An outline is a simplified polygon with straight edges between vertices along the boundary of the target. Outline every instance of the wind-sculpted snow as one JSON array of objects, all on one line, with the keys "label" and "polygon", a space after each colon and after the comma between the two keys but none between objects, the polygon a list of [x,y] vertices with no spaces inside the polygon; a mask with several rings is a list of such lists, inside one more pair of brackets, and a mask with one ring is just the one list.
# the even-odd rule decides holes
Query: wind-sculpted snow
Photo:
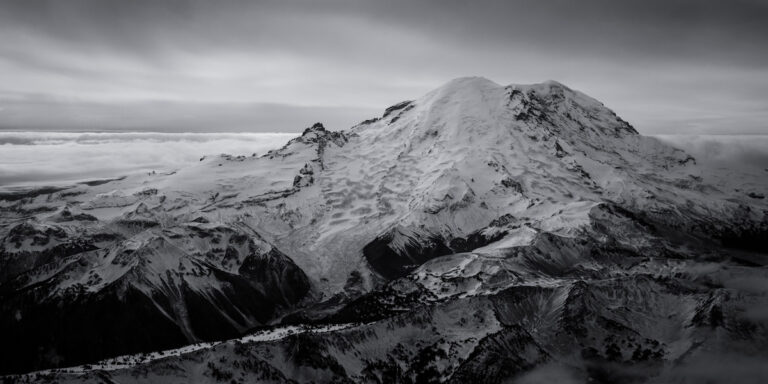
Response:
[{"label": "wind-sculpted snow", "polygon": [[[740,179],[699,166],[689,154],[642,135],[598,101],[558,83],[502,86],[481,78],[461,78],[417,99],[388,107],[382,117],[366,121],[343,132],[332,132],[317,123],[281,148],[260,156],[219,156],[171,174],[149,174],[93,183],[0,195],[3,243],[0,280],[1,335],[15,354],[1,363],[4,373],[73,366],[127,354],[153,352],[152,359],[127,357],[67,371],[52,371],[11,378],[20,381],[51,380],[81,382],[446,382],[528,380],[553,372],[571,381],[620,382],[678,379],[715,353],[737,362],[745,356],[764,356],[768,342],[766,307],[767,228],[764,174]],[[285,327],[327,327],[321,332],[300,332],[277,338],[244,337],[238,341],[215,342],[248,334],[255,328],[278,332]],[[752,376],[765,374],[746,361]],[[209,342],[178,351],[183,344]]]}]

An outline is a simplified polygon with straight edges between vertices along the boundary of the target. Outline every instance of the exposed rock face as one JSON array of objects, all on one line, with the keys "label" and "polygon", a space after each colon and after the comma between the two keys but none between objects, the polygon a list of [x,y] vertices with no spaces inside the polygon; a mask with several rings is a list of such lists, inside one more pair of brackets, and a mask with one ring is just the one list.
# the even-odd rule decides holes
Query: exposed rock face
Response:
[{"label": "exposed rock face", "polygon": [[282,311],[295,305],[308,293],[310,286],[305,274],[284,254],[247,230],[232,227],[188,223],[168,229],[157,229],[155,225],[130,223],[144,229],[129,239],[106,244],[100,249],[89,235],[35,253],[26,252],[17,258],[37,256],[41,265],[7,280],[2,284],[0,322],[6,345],[14,345],[16,353],[6,359],[9,366],[34,368],[33,364],[79,364],[115,355],[169,348],[193,342],[235,337],[255,326],[268,323]]},{"label": "exposed rock face", "polygon": [[[230,342],[202,344],[167,353],[121,357],[90,368],[13,378],[23,380],[144,382],[148,381],[369,382],[504,382],[549,377],[562,381],[622,382],[671,381],[691,375],[715,354],[740,367],[744,379],[766,375],[751,359],[765,359],[768,342],[766,271],[767,201],[753,195],[714,187],[710,180],[720,176],[698,166],[688,154],[644,136],[596,100],[558,83],[500,86],[480,77],[455,80],[419,99],[388,107],[382,117],[368,120],[344,132],[330,132],[317,123],[282,148],[254,158],[208,158],[175,174],[128,177],[105,183],[10,197],[2,202],[0,304],[0,336],[17,354],[0,362],[3,373],[73,365],[124,354],[176,347],[193,342],[245,336]],[[749,187],[768,184],[764,176]]]},{"label": "exposed rock face", "polygon": [[441,237],[427,233],[421,233],[416,230],[397,227],[368,244],[362,249],[367,261],[375,272],[389,279],[401,277],[430,259],[449,254],[454,253],[445,243]]}]

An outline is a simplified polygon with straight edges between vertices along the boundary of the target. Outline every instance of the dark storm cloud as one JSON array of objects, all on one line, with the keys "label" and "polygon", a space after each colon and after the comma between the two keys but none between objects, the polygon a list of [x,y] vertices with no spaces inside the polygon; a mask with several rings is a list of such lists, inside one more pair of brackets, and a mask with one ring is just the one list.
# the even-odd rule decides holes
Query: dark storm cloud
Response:
[{"label": "dark storm cloud", "polygon": [[[220,108],[222,104],[271,103],[301,107],[350,107],[348,122],[366,118],[371,108],[381,109],[394,102],[414,97],[454,77],[480,74],[501,83],[522,83],[558,79],[603,101],[646,133],[767,132],[768,104],[768,2],[754,0],[718,1],[672,0],[628,1],[589,0],[511,1],[203,1],[183,0],[84,1],[2,1],[0,9],[0,98],[12,99],[20,94],[48,95],[62,103],[155,103],[161,101],[192,104],[197,111]],[[173,119],[173,110],[157,109],[158,120]],[[277,109],[259,115],[285,112]],[[221,129],[228,129],[225,115]]]}]

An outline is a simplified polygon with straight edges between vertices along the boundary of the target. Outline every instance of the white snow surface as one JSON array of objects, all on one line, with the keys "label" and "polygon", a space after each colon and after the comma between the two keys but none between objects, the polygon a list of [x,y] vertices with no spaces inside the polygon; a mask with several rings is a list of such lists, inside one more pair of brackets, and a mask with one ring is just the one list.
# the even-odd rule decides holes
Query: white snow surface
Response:
[{"label": "white snow surface", "polygon": [[[716,172],[700,166],[683,151],[641,135],[600,102],[556,82],[502,86],[481,77],[456,79],[420,98],[388,111],[382,118],[360,124],[338,134],[314,127],[279,149],[260,156],[215,156],[176,172],[134,175],[101,184],[82,184],[25,199],[20,206],[31,211],[38,207],[68,208],[98,218],[98,222],[52,222],[51,210],[18,217],[18,222],[30,222],[37,233],[56,227],[71,235],[106,227],[126,238],[99,250],[73,256],[56,295],[84,288],[93,293],[121,278],[149,294],[159,287],[180,285],[169,271],[196,269],[194,255],[206,252],[214,246],[201,239],[178,236],[196,228],[211,231],[232,227],[252,236],[257,249],[276,248],[289,257],[311,279],[314,300],[320,301],[341,293],[353,272],[360,272],[367,291],[381,282],[363,255],[363,247],[384,233],[396,232],[392,246],[398,250],[435,234],[447,239],[465,237],[478,231],[507,231],[498,241],[470,251],[439,257],[423,264],[407,276],[440,298],[474,296],[495,292],[512,284],[546,286],[568,285],[527,268],[524,261],[509,256],[515,248],[528,246],[543,232],[572,238],[591,223],[595,207],[608,202],[654,214],[684,212],[683,217],[699,214],[723,222],[738,218],[758,221],[765,210],[768,181],[764,175]],[[98,369],[114,370],[157,359],[214,347],[218,343],[202,343],[142,357],[126,356],[95,364]],[[297,332],[331,332],[351,325],[312,328],[282,327],[244,337],[243,342],[272,341]],[[219,289],[203,276],[184,275],[188,287],[204,295]],[[3,246],[9,254],[19,254],[42,247],[26,241],[18,247],[7,241]],[[47,269],[34,272],[25,283],[31,286],[58,271]],[[494,226],[489,224],[502,217],[512,217],[511,222]],[[225,271],[236,267],[217,260],[215,265]],[[16,207],[19,202],[2,200],[2,208]],[[140,227],[142,221],[154,221],[158,226]],[[67,371],[76,373],[87,370],[80,366]],[[559,260],[566,266],[579,260]]]},{"label": "white snow surface", "polygon": [[[129,239],[115,247],[128,247],[153,241],[169,244],[168,253],[176,246],[164,239],[163,233],[202,215],[214,225],[235,225],[257,233],[288,256],[308,275],[321,298],[341,292],[351,272],[360,271],[369,290],[376,282],[362,254],[362,247],[391,228],[456,238],[484,228],[493,220],[508,213],[535,230],[570,236],[589,223],[589,210],[604,201],[616,202],[650,211],[679,207],[726,218],[740,205],[765,206],[764,200],[749,199],[744,192],[734,197],[733,189],[744,183],[757,192],[766,185],[764,178],[746,178],[727,184],[721,175],[708,174],[682,151],[640,135],[601,103],[558,82],[503,86],[483,78],[458,78],[373,122],[359,124],[333,139],[323,130],[310,130],[284,147],[259,157],[227,156],[208,157],[193,166],[168,174],[140,174],[94,186],[80,184],[64,191],[36,197],[25,206],[68,205],[98,218],[101,223],[145,217],[162,223],[161,227],[127,235]],[[527,235],[509,236],[476,252],[492,253],[495,249],[523,244]],[[99,272],[103,282],[88,288],[94,290],[131,269],[103,263],[112,270]],[[164,269],[178,267],[153,259],[160,277]],[[83,276],[75,276],[70,284],[83,283]],[[32,220],[46,221],[42,213]],[[305,177],[294,186],[297,176]]]},{"label": "white snow surface", "polygon": [[33,372],[23,375],[32,377],[36,375],[54,373],[83,374],[94,370],[105,371],[110,371],[129,368],[154,361],[172,357],[181,356],[202,350],[208,349],[224,343],[242,343],[265,342],[280,340],[288,336],[304,333],[323,333],[337,331],[349,328],[360,324],[336,324],[320,326],[291,326],[279,327],[258,331],[236,339],[222,341],[197,343],[174,349],[141,354],[119,356],[94,363],[66,368],[52,369]]}]

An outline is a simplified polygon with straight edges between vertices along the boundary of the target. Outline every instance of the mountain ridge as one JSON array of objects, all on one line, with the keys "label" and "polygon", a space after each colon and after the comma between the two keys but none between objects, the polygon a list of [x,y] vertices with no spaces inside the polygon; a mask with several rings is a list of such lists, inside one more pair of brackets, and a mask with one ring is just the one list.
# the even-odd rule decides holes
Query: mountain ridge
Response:
[{"label": "mountain ridge", "polygon": [[[320,377],[376,382],[388,378],[457,380],[480,369],[493,368],[499,377],[522,374],[546,362],[568,361],[574,355],[588,363],[574,372],[588,375],[594,362],[622,360],[619,371],[649,359],[663,365],[689,351],[682,324],[718,327],[717,310],[738,319],[738,308],[724,309],[723,294],[701,280],[730,280],[720,269],[708,273],[703,264],[766,265],[765,251],[738,252],[725,248],[768,233],[765,202],[715,188],[702,179],[706,174],[688,154],[644,136],[598,101],[554,81],[539,84],[501,86],[485,78],[458,78],[422,97],[387,108],[382,116],[337,133],[316,123],[283,147],[259,156],[213,156],[171,174],[135,175],[97,185],[83,185],[21,199],[0,201],[3,271],[13,271],[0,280],[3,337],[21,351],[1,368],[8,373],[13,363],[26,370],[78,364],[118,355],[237,337],[250,329],[283,324],[352,324],[342,330],[291,336],[271,344],[251,343],[247,348],[285,357],[286,362],[259,360],[264,371],[281,370],[284,381]],[[141,330],[122,323],[90,322],[86,317],[56,310],[66,303],[81,304],[83,313],[142,307],[133,319],[146,322]],[[593,303],[613,305],[625,294],[692,309],[669,320],[637,298],[618,316]],[[93,352],[83,353],[49,323],[52,314],[80,323]],[[138,333],[167,335],[159,343],[146,339],[98,344],[98,335],[122,333],[127,340]],[[433,346],[398,353],[396,345],[380,356],[373,344],[413,343]],[[659,335],[641,319],[644,311],[670,327],[669,335]],[[609,336],[613,332],[637,343],[637,353],[613,342],[589,339]],[[131,288],[130,301],[113,293],[106,288],[119,281]],[[381,330],[394,327],[405,332],[388,341]],[[703,271],[676,278],[675,271],[683,266]],[[475,308],[482,314],[469,321],[459,308]],[[182,355],[174,360],[181,372],[192,373]],[[322,353],[325,361],[306,361],[303,353]],[[747,277],[761,279],[759,269],[738,270]],[[349,357],[344,348],[369,348],[373,348]],[[376,359],[364,370],[359,355]],[[767,334],[760,324],[752,334],[761,339]],[[52,374],[52,378],[76,381],[80,377]],[[511,357],[495,365],[492,354]],[[231,357],[232,343],[218,346]],[[578,352],[563,346],[568,344],[585,345]],[[298,353],[296,343],[315,346]],[[512,345],[532,352],[522,357]],[[527,307],[519,316],[508,308]],[[763,300],[744,291],[745,300]],[[520,294],[532,291],[533,302]],[[452,363],[441,366],[439,355]],[[117,373],[130,375],[131,366]],[[614,296],[599,292],[605,286]]]}]

